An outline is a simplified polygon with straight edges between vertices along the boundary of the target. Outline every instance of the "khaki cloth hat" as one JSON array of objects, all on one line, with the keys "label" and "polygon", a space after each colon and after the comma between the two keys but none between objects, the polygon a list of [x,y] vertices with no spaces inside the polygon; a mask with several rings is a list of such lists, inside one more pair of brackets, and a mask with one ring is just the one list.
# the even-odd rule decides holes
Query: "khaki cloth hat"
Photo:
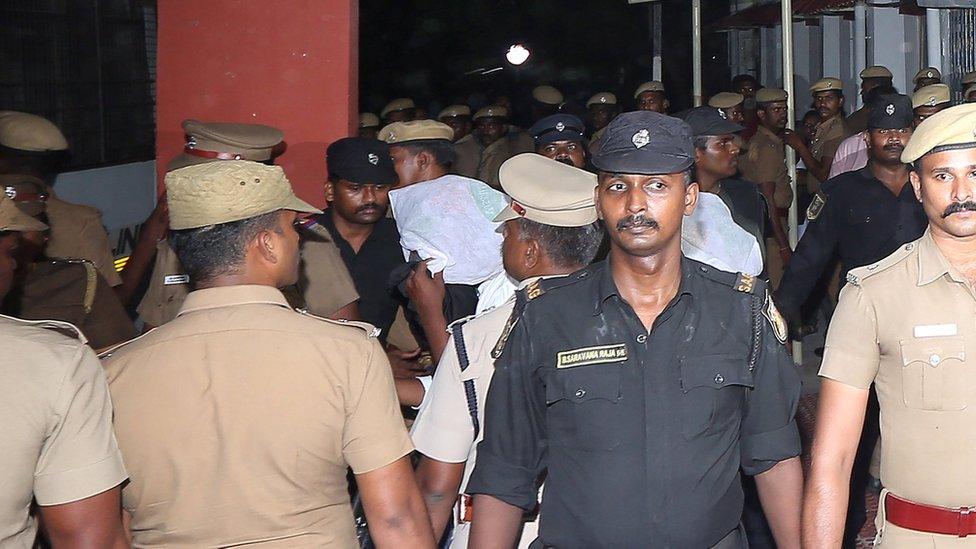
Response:
[{"label": "khaki cloth hat", "polygon": [[494,105],[490,105],[477,111],[473,118],[477,120],[481,118],[488,118],[492,117],[503,118],[508,118],[508,110],[506,107]]},{"label": "khaki cloth hat", "polygon": [[976,83],[975,83],[966,88],[963,95],[965,99],[967,97],[973,92],[976,91]]},{"label": "khaki cloth hat", "polygon": [[278,128],[257,124],[209,122],[188,119],[181,124],[187,139],[183,152],[172,159],[167,166],[167,172],[187,166],[217,161],[237,160],[265,161],[270,159],[274,148],[284,140],[284,133]]},{"label": "khaki cloth hat", "polygon": [[941,72],[937,68],[933,67],[927,67],[918,71],[914,77],[912,82],[916,82],[923,78],[934,78],[941,79],[942,77]]},{"label": "khaki cloth hat", "polygon": [[642,84],[638,87],[634,93],[633,97],[636,99],[643,93],[648,91],[652,91],[664,93],[665,89],[663,83],[659,81],[649,81]]},{"label": "khaki cloth hat", "polygon": [[809,89],[811,92],[815,93],[827,91],[843,91],[843,84],[840,79],[832,77],[826,77],[815,82]]},{"label": "khaki cloth hat", "polygon": [[18,208],[13,201],[4,195],[0,195],[0,231],[44,231],[48,229],[47,225],[25,213]]},{"label": "khaki cloth hat", "polygon": [[173,230],[188,229],[243,220],[280,210],[288,210],[307,213],[321,213],[321,211],[295,196],[282,168],[243,160],[230,160],[186,167],[167,173],[165,179],[169,208],[170,225]]},{"label": "khaki cloth hat", "polygon": [[48,188],[42,180],[34,176],[17,174],[5,174],[0,176],[0,194],[13,201],[20,210],[30,216],[36,216],[46,210],[46,202],[49,196]]},{"label": "khaki cloth hat", "polygon": [[389,113],[402,110],[412,109],[416,108],[414,101],[409,98],[398,98],[391,101],[381,110],[380,117],[385,118]]},{"label": "khaki cloth hat", "polygon": [[441,110],[437,117],[438,119],[447,118],[451,118],[461,116],[471,116],[471,109],[466,105],[456,104],[458,105],[451,105]]},{"label": "khaki cloth hat", "polygon": [[359,120],[359,128],[366,128],[379,127],[381,124],[379,117],[373,113],[366,112],[360,113]]},{"label": "khaki cloth hat", "polygon": [[886,78],[890,79],[894,76],[887,67],[875,65],[864,69],[859,73],[860,79],[877,78]]},{"label": "khaki cloth hat", "polygon": [[532,90],[532,97],[537,101],[544,104],[553,105],[558,105],[564,102],[564,96],[559,90],[552,86],[548,85],[540,85]]},{"label": "khaki cloth hat", "polygon": [[586,103],[586,107],[603,104],[608,105],[617,105],[617,99],[616,95],[610,92],[600,92],[590,97]]},{"label": "khaki cloth hat", "polygon": [[916,91],[912,96],[912,105],[913,109],[923,106],[934,106],[951,101],[951,93],[948,85],[939,83],[925,86]]},{"label": "khaki cloth hat", "polygon": [[727,108],[731,108],[744,102],[744,97],[742,94],[731,92],[721,92],[711,97],[708,102],[708,106],[722,109]]},{"label": "khaki cloth hat", "polygon": [[769,103],[783,101],[787,101],[788,95],[785,90],[774,88],[762,88],[756,92],[755,98],[757,103]]},{"label": "khaki cloth hat", "polygon": [[534,153],[522,153],[507,160],[500,166],[499,179],[503,189],[513,201],[494,218],[495,223],[514,219],[523,218],[539,223],[560,227],[578,227],[593,223],[598,219],[594,204],[594,189],[598,182],[595,174],[576,168]]},{"label": "khaki cloth hat", "polygon": [[394,122],[382,128],[376,138],[391,145],[396,145],[412,141],[429,140],[452,140],[454,133],[451,127],[441,122],[432,120],[418,120],[406,122]]},{"label": "khaki cloth hat", "polygon": [[905,163],[911,163],[931,152],[954,149],[960,149],[976,147],[976,103],[968,103],[945,109],[925,119],[915,130],[901,156],[901,161]]},{"label": "khaki cloth hat", "polygon": [[7,148],[26,153],[48,153],[67,150],[69,148],[68,143],[60,129],[52,122],[42,117],[28,113],[13,111],[0,111],[0,145]]},{"label": "khaki cloth hat", "polygon": [[972,71],[974,72],[969,72],[963,75],[961,79],[961,85],[966,86],[976,83],[976,71]]}]

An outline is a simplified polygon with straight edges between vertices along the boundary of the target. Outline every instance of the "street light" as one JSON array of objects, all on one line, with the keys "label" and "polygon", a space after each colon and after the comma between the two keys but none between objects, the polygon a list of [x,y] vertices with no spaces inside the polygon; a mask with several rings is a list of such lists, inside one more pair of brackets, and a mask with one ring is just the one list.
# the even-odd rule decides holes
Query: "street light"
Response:
[{"label": "street light", "polygon": [[522,64],[530,57],[530,51],[520,44],[515,44],[510,47],[506,54],[506,60],[513,65],[517,66]]}]

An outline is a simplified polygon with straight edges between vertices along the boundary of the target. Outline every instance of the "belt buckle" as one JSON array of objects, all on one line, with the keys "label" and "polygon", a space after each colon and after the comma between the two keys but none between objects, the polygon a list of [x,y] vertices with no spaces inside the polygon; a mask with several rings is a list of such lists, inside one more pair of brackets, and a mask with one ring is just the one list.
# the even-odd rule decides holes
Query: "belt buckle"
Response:
[{"label": "belt buckle", "polygon": [[963,507],[958,509],[958,538],[964,538],[971,534],[976,533],[976,507]]}]

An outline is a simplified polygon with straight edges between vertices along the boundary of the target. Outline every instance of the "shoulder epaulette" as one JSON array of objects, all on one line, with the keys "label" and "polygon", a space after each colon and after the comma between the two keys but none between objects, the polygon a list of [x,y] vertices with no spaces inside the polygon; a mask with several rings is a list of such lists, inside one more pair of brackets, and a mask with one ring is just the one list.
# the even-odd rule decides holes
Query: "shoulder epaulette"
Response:
[{"label": "shoulder epaulette", "polygon": [[470,315],[458,319],[451,322],[447,325],[446,332],[450,333],[455,326],[462,326],[469,321],[474,319],[494,309],[494,308],[481,312],[483,313]]},{"label": "shoulder epaulette", "polygon": [[732,288],[736,291],[748,294],[763,295],[767,289],[767,285],[765,281],[753,275],[745,273],[733,273],[721,270],[700,262],[695,262],[697,266],[698,271],[706,278]]},{"label": "shoulder epaulette", "polygon": [[308,216],[301,220],[296,222],[296,226],[300,229],[317,237],[330,242],[333,240],[332,236],[328,229],[320,223],[315,216]]},{"label": "shoulder epaulette", "polygon": [[304,309],[296,309],[296,311],[305,316],[325,322],[342,326],[354,327],[363,330],[366,334],[368,338],[375,338],[379,336],[381,332],[381,330],[369,323],[360,321],[355,321],[344,319],[331,319],[317,316],[310,313]]},{"label": "shoulder epaulette", "polygon": [[906,258],[911,255],[917,246],[916,242],[910,242],[901,246],[891,254],[883,259],[875,263],[851,269],[847,274],[846,281],[852,285],[859,286],[865,279],[884,271],[900,263]]},{"label": "shoulder epaulette", "polygon": [[0,315],[1,318],[20,324],[30,326],[51,330],[70,338],[75,339],[84,344],[87,343],[87,339],[78,327],[72,324],[67,322],[55,320],[30,320],[4,315]]}]

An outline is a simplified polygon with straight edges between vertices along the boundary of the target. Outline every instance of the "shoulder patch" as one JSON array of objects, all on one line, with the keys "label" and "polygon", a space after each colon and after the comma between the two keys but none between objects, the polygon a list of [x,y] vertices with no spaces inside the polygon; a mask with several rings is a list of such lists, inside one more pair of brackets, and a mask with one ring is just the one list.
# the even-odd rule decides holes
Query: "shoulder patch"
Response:
[{"label": "shoulder patch", "polygon": [[807,209],[806,214],[807,219],[811,221],[817,219],[826,203],[826,197],[821,193],[816,193]]},{"label": "shoulder patch", "polygon": [[317,316],[310,313],[304,309],[295,309],[298,313],[311,318],[336,325],[354,327],[363,330],[366,334],[368,338],[375,338],[379,336],[381,332],[380,329],[366,322],[356,321],[341,319],[335,320]]},{"label": "shoulder patch", "polygon": [[905,244],[901,246],[888,256],[881,260],[875,263],[851,269],[847,274],[846,279],[847,282],[856,286],[860,286],[863,280],[882,272],[900,263],[913,254],[917,247],[917,243],[913,241]]},{"label": "shoulder patch", "polygon": [[761,295],[766,289],[766,285],[764,281],[753,275],[745,273],[733,273],[717,269],[707,264],[693,260],[689,260],[695,265],[697,270],[701,275],[710,280],[731,288],[736,291],[749,294],[756,294]]}]

